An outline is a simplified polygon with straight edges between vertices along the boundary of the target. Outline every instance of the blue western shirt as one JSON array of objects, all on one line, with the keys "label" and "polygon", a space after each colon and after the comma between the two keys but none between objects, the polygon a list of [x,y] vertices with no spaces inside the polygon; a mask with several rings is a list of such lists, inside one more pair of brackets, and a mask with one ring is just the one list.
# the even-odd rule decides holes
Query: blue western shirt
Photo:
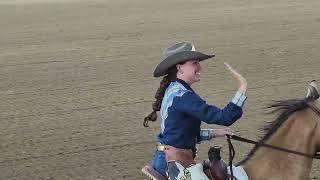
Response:
[{"label": "blue western shirt", "polygon": [[160,112],[161,124],[161,132],[158,136],[159,143],[173,146],[177,148],[190,149],[195,149],[196,144],[203,140],[207,139],[206,131],[200,129],[201,121],[210,124],[215,124],[227,126],[232,124],[242,116],[242,107],[246,99],[245,95],[239,92],[234,97],[231,102],[226,105],[223,109],[208,104],[198,96],[188,84],[182,80],[179,79],[172,82],[168,87],[163,98]]}]

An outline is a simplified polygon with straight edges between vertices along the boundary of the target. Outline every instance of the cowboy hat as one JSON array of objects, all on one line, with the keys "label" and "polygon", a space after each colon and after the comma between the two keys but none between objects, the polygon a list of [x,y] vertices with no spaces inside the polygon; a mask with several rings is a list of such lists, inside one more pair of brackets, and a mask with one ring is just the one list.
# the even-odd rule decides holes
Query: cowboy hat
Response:
[{"label": "cowboy hat", "polygon": [[177,64],[182,63],[189,60],[198,60],[200,61],[208,59],[213,57],[216,55],[208,55],[195,50],[195,49],[194,45],[189,42],[180,42],[166,49],[164,52],[165,59],[159,64],[158,65],[154,71],[153,76],[156,77],[160,77],[166,75],[169,68]]}]

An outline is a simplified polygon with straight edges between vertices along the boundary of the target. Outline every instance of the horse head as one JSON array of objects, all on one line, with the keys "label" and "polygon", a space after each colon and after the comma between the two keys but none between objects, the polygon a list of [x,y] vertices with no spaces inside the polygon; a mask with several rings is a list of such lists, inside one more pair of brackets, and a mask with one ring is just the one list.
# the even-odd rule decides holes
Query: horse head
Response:
[{"label": "horse head", "polygon": [[316,151],[319,152],[320,150],[320,123],[319,125],[320,117],[320,101],[319,94],[315,80],[313,80],[309,85],[307,91],[306,99],[307,98],[312,100],[312,106],[313,104],[315,108],[314,110],[317,115],[316,118],[317,123],[315,133],[316,147]]}]

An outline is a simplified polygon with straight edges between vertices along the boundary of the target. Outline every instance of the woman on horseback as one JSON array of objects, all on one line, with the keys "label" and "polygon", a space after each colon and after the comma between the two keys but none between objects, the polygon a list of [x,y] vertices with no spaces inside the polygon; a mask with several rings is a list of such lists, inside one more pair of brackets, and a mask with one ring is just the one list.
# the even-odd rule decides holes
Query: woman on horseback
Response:
[{"label": "woman on horseback", "polygon": [[200,74],[201,68],[200,61],[212,58],[215,55],[208,55],[195,50],[194,46],[188,42],[181,42],[170,47],[164,52],[165,58],[156,68],[154,72],[154,77],[159,77],[164,76],[155,95],[156,100],[153,105],[153,112],[146,117],[143,124],[146,128],[148,125],[148,121],[155,121],[157,118],[157,111],[159,111],[161,122],[161,131],[158,136],[158,146],[155,152],[152,164],[153,169],[159,172],[162,176],[167,177],[166,171],[171,175],[173,170],[168,169],[168,162],[173,161],[177,161],[183,165],[187,166],[193,163],[196,152],[196,144],[204,140],[209,140],[215,137],[221,137],[234,134],[230,128],[216,129],[200,129],[201,121],[210,124],[215,124],[227,126],[231,125],[242,116],[242,108],[246,99],[245,93],[247,88],[247,83],[245,79],[229,65],[225,63],[228,70],[233,74],[239,85],[239,88],[231,102],[222,109],[212,105],[208,105],[203,99],[201,99],[191,87],[193,83],[200,81]]}]

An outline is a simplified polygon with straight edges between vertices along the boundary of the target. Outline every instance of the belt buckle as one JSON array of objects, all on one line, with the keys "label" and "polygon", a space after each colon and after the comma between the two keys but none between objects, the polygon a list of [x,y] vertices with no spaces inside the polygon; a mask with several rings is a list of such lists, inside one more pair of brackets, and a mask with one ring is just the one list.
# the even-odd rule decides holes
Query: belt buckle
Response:
[{"label": "belt buckle", "polygon": [[166,148],[165,145],[160,144],[157,146],[157,150],[160,151],[164,152]]}]

